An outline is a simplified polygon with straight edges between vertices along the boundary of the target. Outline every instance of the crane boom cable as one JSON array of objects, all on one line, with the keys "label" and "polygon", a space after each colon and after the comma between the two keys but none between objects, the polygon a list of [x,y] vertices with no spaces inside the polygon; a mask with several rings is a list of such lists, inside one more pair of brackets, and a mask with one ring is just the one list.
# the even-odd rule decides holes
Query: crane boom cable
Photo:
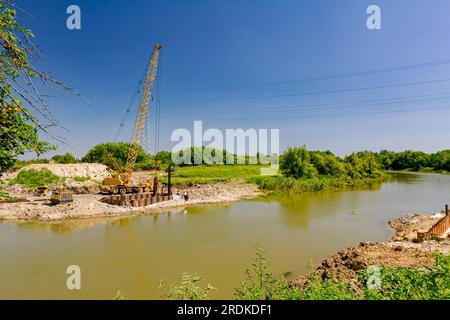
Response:
[{"label": "crane boom cable", "polygon": [[144,70],[137,85],[136,89],[134,92],[128,105],[124,115],[114,138],[114,142],[118,142],[117,141],[128,117],[131,112],[134,102],[135,101],[137,96],[140,92],[143,80],[145,79],[146,72],[146,68]]},{"label": "crane boom cable", "polygon": [[[155,136],[155,153],[159,153],[159,140],[160,134],[159,136],[160,126],[160,105],[161,85],[161,66],[158,70],[157,75],[157,82],[156,103],[156,122],[155,131],[156,129]],[[161,64],[161,57],[160,59],[160,66]]]}]

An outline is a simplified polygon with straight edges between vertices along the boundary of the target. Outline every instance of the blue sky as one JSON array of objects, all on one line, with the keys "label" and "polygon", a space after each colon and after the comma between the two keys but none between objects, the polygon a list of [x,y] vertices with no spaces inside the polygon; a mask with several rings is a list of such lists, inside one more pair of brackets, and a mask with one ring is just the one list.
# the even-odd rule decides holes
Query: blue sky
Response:
[{"label": "blue sky", "polygon": [[[448,40],[450,3],[445,0],[422,1],[416,0],[378,1],[352,0],[268,1],[264,0],[214,1],[199,0],[183,1],[111,1],[16,0],[20,22],[33,30],[45,57],[39,66],[81,92],[90,104],[81,99],[59,96],[51,99],[51,104],[62,125],[71,131],[64,133],[68,145],[61,145],[56,153],[68,151],[81,156],[96,143],[113,141],[155,43],[161,43],[161,90],[160,149],[171,149],[170,134],[176,128],[193,129],[193,120],[203,120],[203,128],[280,128],[280,149],[293,145],[307,145],[309,149],[328,149],[341,156],[355,150],[379,150],[384,148],[395,150],[416,149],[431,152],[447,148],[450,135],[450,67],[450,44]],[[368,30],[366,26],[366,8],[371,4],[380,5],[382,15],[382,30]],[[81,7],[82,30],[66,29],[66,9],[71,3]],[[155,142],[155,103],[150,104],[148,143],[153,153]],[[130,140],[135,114],[128,117],[118,140]]]}]

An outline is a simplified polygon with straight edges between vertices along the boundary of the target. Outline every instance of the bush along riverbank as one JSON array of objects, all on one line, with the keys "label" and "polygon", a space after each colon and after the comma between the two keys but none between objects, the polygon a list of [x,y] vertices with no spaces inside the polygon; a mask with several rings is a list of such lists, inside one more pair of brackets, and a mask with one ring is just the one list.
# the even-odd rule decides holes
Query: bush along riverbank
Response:
[{"label": "bush along riverbank", "polygon": [[300,193],[317,192],[329,190],[340,190],[356,186],[378,182],[384,180],[385,174],[381,167],[381,165],[374,153],[364,151],[351,154],[342,159],[336,156],[329,151],[309,151],[304,147],[294,147],[288,149],[280,158],[279,165],[281,176],[263,176],[250,178],[249,182],[257,184],[262,190],[295,194]]}]

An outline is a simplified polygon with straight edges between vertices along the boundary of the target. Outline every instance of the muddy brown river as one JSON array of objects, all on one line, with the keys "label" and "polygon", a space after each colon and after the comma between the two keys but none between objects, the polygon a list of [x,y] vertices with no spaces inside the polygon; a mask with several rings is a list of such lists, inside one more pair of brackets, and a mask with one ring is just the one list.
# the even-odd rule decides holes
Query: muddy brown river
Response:
[{"label": "muddy brown river", "polygon": [[[411,212],[422,212],[433,213],[440,211],[445,203],[450,201],[450,175],[433,174],[390,173],[389,181],[359,190],[340,192],[331,192],[290,197],[271,197],[239,202],[224,206],[206,206],[173,211],[157,215],[141,215],[129,218],[76,220],[56,223],[0,223],[0,299],[112,299],[119,289],[128,299],[153,299],[158,297],[158,284],[164,279],[169,283],[178,283],[182,272],[197,273],[216,288],[211,294],[211,298],[231,298],[234,289],[244,277],[244,271],[255,255],[254,245],[259,242],[265,251],[275,276],[288,272],[291,279],[307,271],[310,264],[318,261],[345,247],[355,245],[362,241],[387,241],[392,233],[386,221]],[[68,290],[66,286],[66,268],[70,265],[78,265],[81,270],[81,290]]]}]

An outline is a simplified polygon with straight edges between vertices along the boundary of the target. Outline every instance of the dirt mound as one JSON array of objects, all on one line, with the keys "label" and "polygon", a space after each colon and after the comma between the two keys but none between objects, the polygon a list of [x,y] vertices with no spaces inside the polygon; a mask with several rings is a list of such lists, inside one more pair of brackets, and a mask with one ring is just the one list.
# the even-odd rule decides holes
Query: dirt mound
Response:
[{"label": "dirt mound", "polygon": [[100,184],[92,180],[82,181],[80,182],[75,180],[71,178],[67,178],[65,182],[65,186],[64,189],[67,189],[73,191],[74,193],[81,194],[96,194],[100,192],[101,188]]},{"label": "dirt mound", "polygon": [[361,293],[362,288],[358,278],[358,274],[372,265],[395,268],[400,267],[418,268],[431,266],[433,263],[433,258],[430,253],[438,251],[446,255],[450,252],[450,240],[436,241],[431,240],[420,243],[414,243],[418,231],[426,231],[436,222],[439,215],[409,214],[398,219],[387,222],[394,229],[395,233],[390,241],[377,243],[363,242],[357,247],[351,247],[341,251],[330,257],[324,260],[309,274],[292,281],[291,284],[301,287],[305,286],[309,281],[312,275],[316,275],[323,279],[331,279],[344,281],[355,293]]},{"label": "dirt mound", "polygon": [[25,170],[39,170],[48,169],[54,174],[58,176],[69,178],[73,178],[77,177],[88,178],[95,180],[101,180],[109,176],[106,166],[102,164],[92,163],[82,163],[78,164],[32,164],[24,167],[17,171],[9,173],[5,179],[13,179],[20,171]]},{"label": "dirt mound", "polygon": [[[390,267],[418,267],[431,266],[433,262],[428,250],[424,250],[421,248],[410,248],[403,246],[401,242],[396,245],[390,245],[386,243],[377,243],[363,242],[357,247],[352,247],[344,250],[322,261],[321,263],[313,272],[323,279],[327,279],[342,280],[347,284],[356,292],[360,292],[362,288],[358,278],[358,273],[366,269],[372,265]],[[293,284],[301,287],[308,283],[311,274],[292,281]]]}]

